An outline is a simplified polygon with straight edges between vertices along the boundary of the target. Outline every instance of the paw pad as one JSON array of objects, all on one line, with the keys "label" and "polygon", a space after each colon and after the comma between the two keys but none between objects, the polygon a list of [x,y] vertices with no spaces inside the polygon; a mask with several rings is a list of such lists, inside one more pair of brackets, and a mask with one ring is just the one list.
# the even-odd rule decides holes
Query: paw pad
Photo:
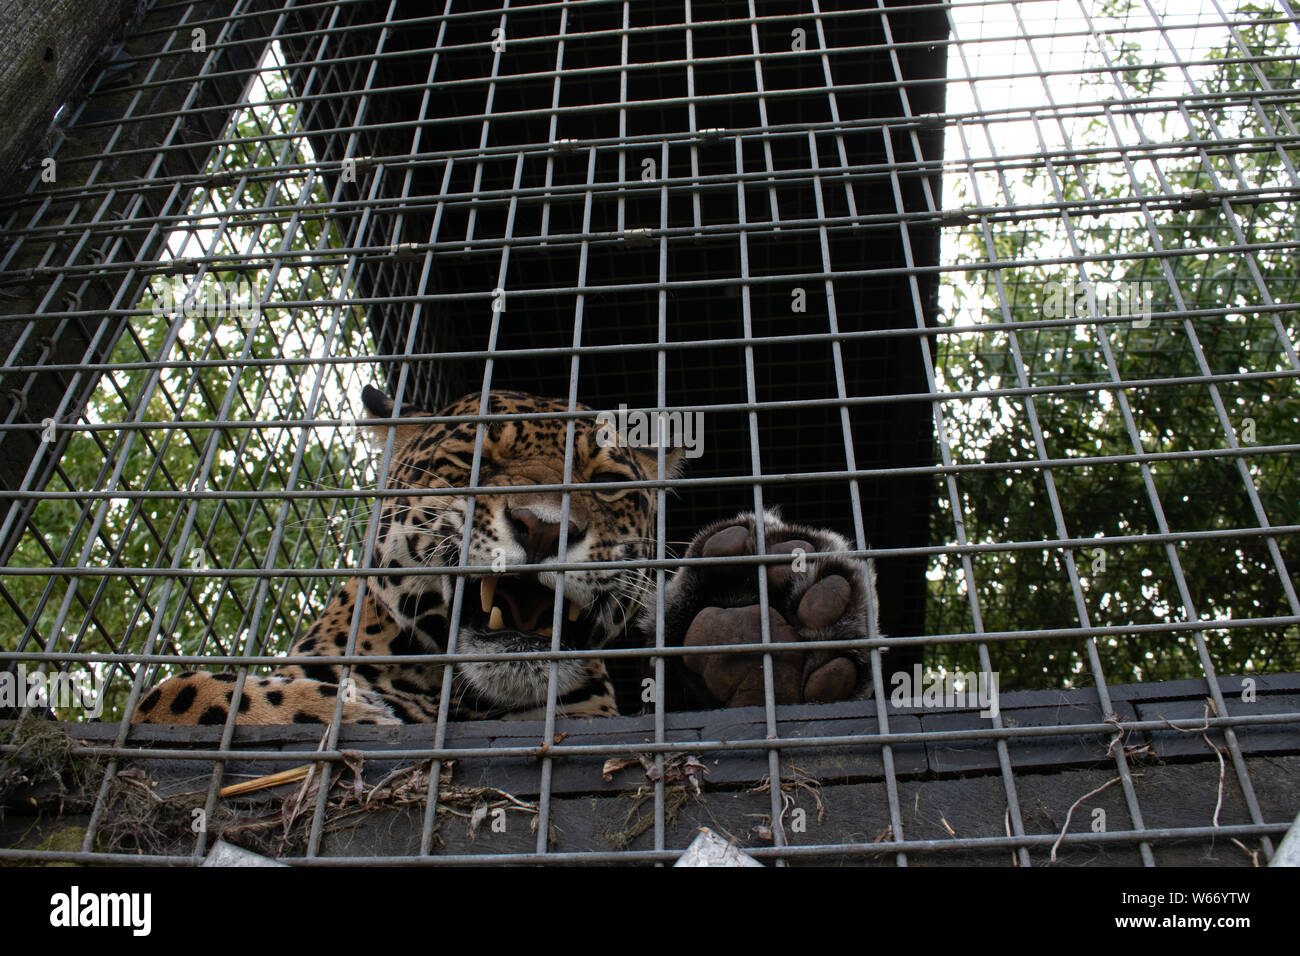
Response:
[{"label": "paw pad", "polygon": [[[786,563],[767,565],[767,575],[770,588],[784,589],[788,587],[794,574],[797,573],[793,563]],[[793,539],[767,547],[768,554],[793,554],[799,550],[805,554],[816,552],[816,547],[810,542],[800,539]]]},{"label": "paw pad", "polygon": [[749,540],[749,531],[746,527],[733,525],[715,533],[705,541],[702,550],[702,557],[733,557],[750,553]]},{"label": "paw pad", "polygon": [[858,678],[856,666],[846,657],[840,656],[813,670],[806,679],[803,690],[805,702],[832,702],[846,699],[852,694],[856,686]]},{"label": "paw pad", "polygon": [[811,586],[800,601],[798,609],[798,619],[808,627],[820,629],[830,627],[842,617],[849,608],[852,592],[849,582],[839,575],[829,575]]},{"label": "paw pad", "polygon": [[[721,654],[717,655],[691,655],[685,658],[686,667],[701,677],[711,695],[728,706],[744,706],[761,705],[764,701],[764,684],[761,654]],[[705,608],[696,616],[686,634],[685,646],[721,646],[762,642],[761,606],[751,605],[737,608]],[[777,703],[798,702],[801,698],[803,655],[790,646],[784,653],[774,650],[774,686]],[[772,611],[769,619],[772,644],[796,644],[799,640],[798,634],[778,612]]]},{"label": "paw pad", "polygon": [[[773,692],[777,703],[826,702],[848,699],[859,689],[860,661],[851,652],[802,649],[803,641],[863,637],[865,574],[859,575],[855,558],[833,556],[847,544],[834,533],[788,526],[769,517],[765,529],[765,552],[771,555],[820,554],[817,559],[763,565],[766,582]],[[690,648],[762,644],[762,605],[758,585],[762,579],[754,565],[718,565],[682,570],[675,596],[694,610],[677,618],[686,631],[677,630],[675,642]],[[764,652],[719,654],[691,654],[682,659],[691,700],[698,697],[700,706],[761,706],[765,700]],[[687,555],[709,558],[737,558],[757,553],[757,530],[753,516],[744,516],[696,539]]]}]

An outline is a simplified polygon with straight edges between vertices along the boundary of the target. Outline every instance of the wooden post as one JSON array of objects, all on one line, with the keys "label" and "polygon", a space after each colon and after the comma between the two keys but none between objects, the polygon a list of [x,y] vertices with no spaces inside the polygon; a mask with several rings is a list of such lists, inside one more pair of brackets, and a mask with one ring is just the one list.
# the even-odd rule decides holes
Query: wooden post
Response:
[{"label": "wooden post", "polygon": [[85,72],[116,33],[121,33],[136,5],[135,0],[0,0],[0,124],[0,183],[9,183],[11,175],[24,161],[38,154],[55,113],[74,91]]}]

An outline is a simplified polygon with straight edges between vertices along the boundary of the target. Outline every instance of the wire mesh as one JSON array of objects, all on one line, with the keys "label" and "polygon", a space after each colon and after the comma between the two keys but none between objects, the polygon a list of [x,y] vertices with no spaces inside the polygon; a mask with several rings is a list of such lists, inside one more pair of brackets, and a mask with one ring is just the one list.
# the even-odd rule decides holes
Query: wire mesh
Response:
[{"label": "wire mesh", "polygon": [[[313,750],[310,776],[288,781],[279,853],[292,863],[672,862],[695,834],[679,823],[708,795],[730,835],[763,861],[1048,863],[1105,849],[1116,862],[1186,862],[1172,847],[1192,845],[1214,862],[1265,862],[1298,808],[1270,773],[1300,750],[1296,308],[1297,18],[1292,6],[1143,0],[631,4],[630,0],[418,4],[236,0],[149,3],[0,203],[0,477],[4,687],[63,676],[98,693],[42,706],[0,698],[6,716],[55,717],[71,735],[58,759],[90,767],[79,850],[8,842],[0,858],[197,863],[213,843],[267,830],[232,811],[232,782],[296,766],[291,750]],[[541,720],[509,726],[451,719],[446,683],[436,724],[389,733],[334,722],[298,735],[236,725],[168,731],[128,723],[148,687],[183,670],[233,670],[244,686],[279,663],[348,579],[421,573],[372,565],[376,504],[404,493],[390,482],[391,427],[370,447],[360,395],[370,384],[425,421],[460,395],[504,388],[563,399],[567,432],[560,528],[568,527],[578,404],[701,415],[705,454],[672,478],[662,457],[647,487],[657,504],[653,558],[601,565],[644,567],[656,584],[654,643],[606,651],[624,717],[586,723],[558,718],[554,693]],[[870,693],[830,706],[777,704],[769,652],[761,708],[698,714],[670,709],[672,663],[691,651],[665,643],[665,582],[712,559],[682,557],[695,532],[716,519],[776,506],[793,522],[837,530],[878,575],[880,620],[846,643],[870,659]],[[344,839],[340,819],[377,806],[410,816],[408,843]],[[456,667],[481,659],[454,638],[477,576],[462,540],[448,647],[424,661]],[[1197,789],[1215,810],[1200,826],[1168,813],[1157,784]],[[921,686],[969,691],[989,679],[1001,707],[933,706]],[[10,786],[39,738],[28,719],[3,730]],[[956,833],[953,810],[922,812],[921,797],[997,807]],[[766,546],[761,525],[754,566],[762,608],[773,603],[763,569],[789,560]],[[581,795],[621,796],[590,819],[618,819],[617,835],[599,834],[577,805]],[[481,406],[467,496],[478,495],[482,436],[498,421]],[[1111,815],[1101,829],[1069,820],[1085,795]],[[133,786],[173,815],[131,816]],[[340,664],[364,667],[355,618]],[[543,661],[580,658],[556,639]]]}]

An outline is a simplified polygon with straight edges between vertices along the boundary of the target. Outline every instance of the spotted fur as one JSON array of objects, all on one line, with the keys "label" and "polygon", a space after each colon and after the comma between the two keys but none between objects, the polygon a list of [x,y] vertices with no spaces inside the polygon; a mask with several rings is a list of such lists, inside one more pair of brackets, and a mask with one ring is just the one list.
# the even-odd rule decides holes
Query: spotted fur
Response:
[{"label": "spotted fur", "polygon": [[[656,450],[626,447],[592,417],[565,417],[567,402],[495,390],[484,409],[477,394],[465,397],[437,414],[404,409],[402,417],[439,417],[447,422],[372,424],[377,444],[389,448],[385,486],[405,493],[380,497],[371,575],[351,578],[289,652],[310,662],[283,665],[266,678],[190,672],[170,678],[146,694],[132,718],[136,723],[225,724],[233,705],[239,724],[330,722],[338,710],[344,722],[387,724],[430,722],[437,717],[447,667],[406,657],[453,652],[483,658],[453,665],[449,715],[457,718],[540,717],[547,711],[552,661],[492,659],[505,652],[596,651],[618,638],[655,644],[653,577],[635,564],[654,557],[655,495],[649,489],[618,486],[656,476]],[[840,699],[867,688],[867,658],[855,651],[799,651],[798,641],[864,638],[873,629],[876,601],[872,564],[846,554],[849,543],[833,532],[787,524],[773,511],[762,517],[766,554],[815,554],[808,562],[767,567],[768,624],[764,628],[757,572],[752,563],[685,565],[665,587],[664,644],[691,647],[760,643],[766,634],[781,647],[771,656],[778,703]],[[673,707],[735,706],[763,700],[763,654],[670,655],[668,704]],[[556,713],[563,716],[611,716],[617,713],[612,684],[601,659],[574,656],[555,664]],[[686,557],[739,557],[758,553],[758,522],[750,512],[701,530]],[[393,418],[393,401],[368,387],[362,399],[372,417]],[[566,564],[631,563],[629,568],[591,567],[555,572],[561,550]],[[330,660],[344,654],[403,659],[345,665]],[[567,483],[577,486],[570,494],[565,529],[562,493],[542,488]],[[680,465],[680,448],[665,453],[670,478]],[[452,607],[460,608],[455,646],[448,640]],[[572,428],[572,461],[566,473],[567,431]],[[471,512],[465,488],[480,487]]]},{"label": "spotted fur", "polygon": [[[439,571],[459,567],[470,498],[454,489],[470,487],[476,447],[481,447],[477,486],[522,489],[519,493],[481,493],[475,497],[465,565],[485,572],[504,567],[506,575],[465,575],[455,653],[490,656],[499,653],[552,651],[554,640],[544,632],[560,620],[561,650],[595,650],[628,631],[652,585],[649,574],[640,568],[571,570],[563,574],[563,605],[554,597],[562,575],[547,570],[512,574],[514,566],[558,563],[562,495],[556,491],[529,491],[532,486],[564,483],[566,431],[573,426],[571,482],[608,485],[570,493],[564,557],[566,563],[636,561],[653,557],[654,495],[645,488],[618,488],[617,483],[655,477],[654,451],[628,448],[599,434],[595,418],[524,417],[569,412],[567,402],[495,390],[483,410],[477,393],[457,401],[436,416],[460,421],[395,424],[385,486],[411,494],[379,499],[378,529],[370,566],[385,573],[427,568],[427,574],[384,573],[350,579],[289,654],[321,658],[320,662],[282,665],[270,677],[239,680],[232,674],[187,673],[168,679],[145,695],[132,718],[136,723],[223,724],[238,690],[237,723],[327,722],[333,718],[342,686],[342,719],[347,722],[389,724],[433,721],[437,716],[445,665],[419,662],[354,664],[349,671],[328,659],[342,654],[407,656],[448,652],[449,619],[459,576]],[[552,662],[542,660],[496,661],[488,659],[454,665],[450,700],[453,717],[535,717],[545,714]],[[556,666],[557,713],[564,716],[616,715],[613,687],[599,658],[565,658]],[[393,418],[393,402],[379,391],[367,387],[362,400],[372,417]],[[503,624],[494,630],[479,590],[494,578]],[[378,424],[372,428],[378,445],[388,442],[390,427]],[[480,424],[470,419],[482,414],[520,417]],[[432,417],[428,411],[403,409],[402,417]],[[675,450],[666,456],[673,472],[680,459]]]}]

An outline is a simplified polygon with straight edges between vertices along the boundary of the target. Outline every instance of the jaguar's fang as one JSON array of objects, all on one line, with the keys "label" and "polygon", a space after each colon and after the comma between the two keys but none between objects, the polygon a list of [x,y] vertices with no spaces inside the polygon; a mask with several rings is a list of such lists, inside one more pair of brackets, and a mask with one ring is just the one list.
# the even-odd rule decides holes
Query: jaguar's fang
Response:
[{"label": "jaguar's fang", "polygon": [[493,610],[497,579],[494,577],[484,577],[480,583],[481,607],[484,613],[488,613]]},{"label": "jaguar's fang", "polygon": [[499,607],[493,606],[491,608],[488,626],[490,630],[502,630],[505,626],[503,616]]},{"label": "jaguar's fang", "polygon": [[581,612],[581,608],[573,601],[567,601],[568,606],[567,613],[567,618],[569,622],[576,622]]}]

